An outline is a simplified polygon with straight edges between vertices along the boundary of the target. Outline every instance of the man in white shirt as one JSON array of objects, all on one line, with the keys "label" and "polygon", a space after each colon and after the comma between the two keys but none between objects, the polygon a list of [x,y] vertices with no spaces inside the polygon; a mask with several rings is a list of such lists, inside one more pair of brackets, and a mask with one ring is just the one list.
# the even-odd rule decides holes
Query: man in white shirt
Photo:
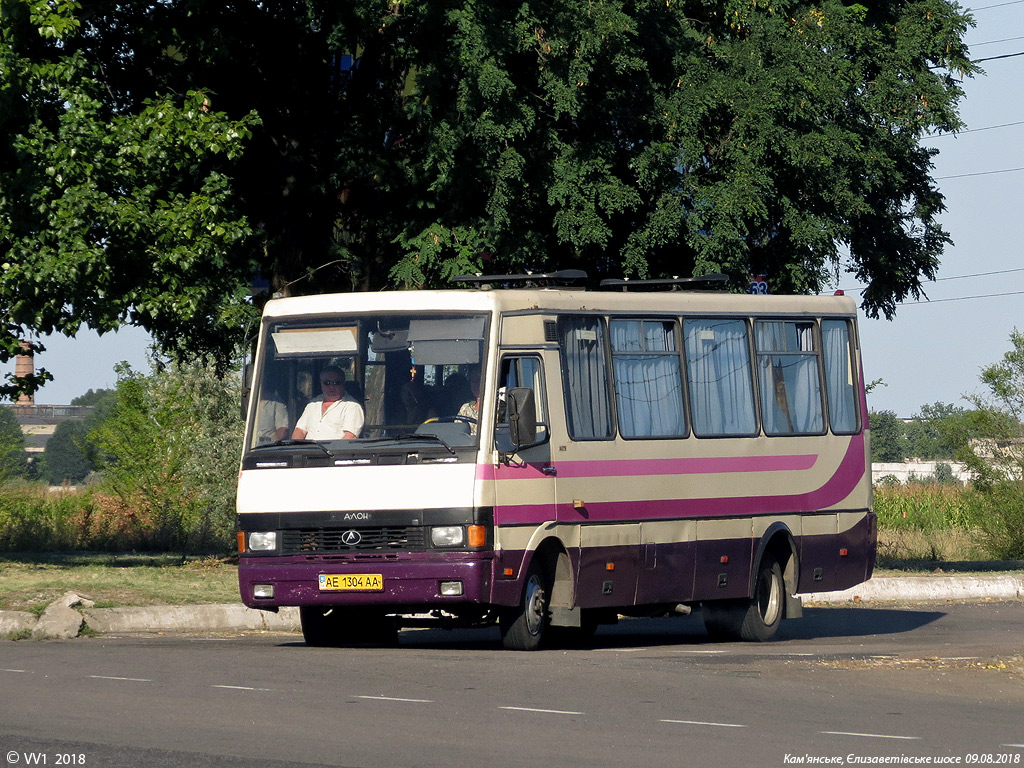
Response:
[{"label": "man in white shirt", "polygon": [[323,394],[309,402],[301,415],[292,434],[293,439],[329,440],[336,439],[353,439],[358,438],[364,423],[363,409],[355,399],[345,393],[345,373],[337,367],[331,366],[322,370],[318,376]]}]

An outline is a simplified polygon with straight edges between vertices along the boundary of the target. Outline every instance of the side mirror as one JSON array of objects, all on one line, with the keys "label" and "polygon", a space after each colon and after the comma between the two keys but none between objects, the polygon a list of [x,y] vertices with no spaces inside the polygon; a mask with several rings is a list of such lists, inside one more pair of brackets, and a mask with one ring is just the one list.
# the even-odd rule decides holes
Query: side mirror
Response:
[{"label": "side mirror", "polygon": [[506,394],[506,403],[510,432],[509,436],[512,444],[516,449],[535,444],[537,434],[536,405],[532,389],[525,387],[515,387],[508,390]]},{"label": "side mirror", "polygon": [[246,362],[243,368],[242,375],[241,402],[241,417],[244,422],[247,416],[248,405],[251,391],[253,372],[253,362]]}]

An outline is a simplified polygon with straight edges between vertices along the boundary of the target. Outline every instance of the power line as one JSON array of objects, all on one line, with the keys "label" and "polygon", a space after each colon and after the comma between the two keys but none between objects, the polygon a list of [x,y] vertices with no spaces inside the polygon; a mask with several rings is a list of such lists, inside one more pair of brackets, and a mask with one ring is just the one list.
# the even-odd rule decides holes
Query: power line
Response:
[{"label": "power line", "polygon": [[972,60],[972,63],[980,63],[988,61],[1011,58],[1020,56],[1024,55],[1024,52],[1018,52],[1014,53],[996,56],[976,59]]},{"label": "power line", "polygon": [[[936,282],[983,277],[1014,273],[1020,272],[1024,272],[1024,268],[1013,268],[1009,269],[1001,270],[935,278],[932,282]],[[975,297],[961,297],[930,300],[930,302],[905,302],[908,303],[932,303],[942,301],[946,301],[961,300],[969,298],[981,298],[982,296]],[[841,289],[844,293],[861,293],[867,289],[862,287],[861,288]],[[992,296],[1013,295],[1024,292],[1024,291],[1007,294],[992,294]]]},{"label": "power line", "polygon": [[963,130],[961,131],[928,135],[926,138],[941,138],[951,136],[958,136],[964,134],[1014,126],[1024,125],[1024,121],[1016,121],[1016,122]]},{"label": "power line", "polygon": [[959,301],[976,299],[1002,297],[1020,295],[1024,295],[1024,291],[1009,292],[969,296],[935,299],[931,299],[926,301],[898,302],[898,306],[907,306],[931,304],[947,302]]},{"label": "power line", "polygon": [[974,8],[972,9],[970,8],[966,10],[973,11],[978,11],[1007,6],[1019,4],[1024,2],[1024,0],[1013,0],[1010,2],[1005,2],[982,7]]},{"label": "power line", "polygon": [[973,43],[968,47],[974,48],[986,45],[1009,42],[1024,39],[1024,36],[1020,36],[1016,37],[1008,38],[998,40],[982,42],[978,43]]},{"label": "power line", "polygon": [[1013,172],[1024,171],[1024,167],[1017,168],[1012,168],[981,172],[967,173],[933,178],[935,181],[970,177],[983,176]]},{"label": "power line", "polygon": [[1010,269],[963,275],[936,278],[935,282],[947,280],[965,279],[970,278],[1020,272],[1024,271],[1024,268],[1013,268],[1015,269]]}]

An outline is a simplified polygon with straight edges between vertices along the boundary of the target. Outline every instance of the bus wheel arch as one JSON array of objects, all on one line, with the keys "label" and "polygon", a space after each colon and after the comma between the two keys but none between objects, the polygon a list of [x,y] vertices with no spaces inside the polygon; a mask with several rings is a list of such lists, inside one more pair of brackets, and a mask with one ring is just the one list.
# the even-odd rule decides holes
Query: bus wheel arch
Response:
[{"label": "bus wheel arch", "polygon": [[503,611],[499,621],[504,647],[515,650],[535,650],[543,644],[550,625],[551,605],[571,605],[574,593],[570,559],[566,550],[558,539],[550,538],[542,542],[532,553],[524,569],[523,587],[518,605]]},{"label": "bus wheel arch", "polygon": [[793,618],[799,615],[799,599],[793,597],[798,575],[798,557],[794,539],[785,524],[777,523],[765,533],[757,550],[748,597],[734,600],[708,601],[702,607],[706,629],[714,640],[766,641],[774,637],[783,618]]},{"label": "bus wheel arch", "polygon": [[748,593],[753,597],[760,570],[760,566],[766,556],[772,557],[780,565],[784,587],[784,618],[798,618],[803,614],[800,600],[795,596],[799,582],[800,563],[796,541],[788,526],[782,522],[774,522],[761,538],[753,560],[754,566],[751,575],[751,581]]}]

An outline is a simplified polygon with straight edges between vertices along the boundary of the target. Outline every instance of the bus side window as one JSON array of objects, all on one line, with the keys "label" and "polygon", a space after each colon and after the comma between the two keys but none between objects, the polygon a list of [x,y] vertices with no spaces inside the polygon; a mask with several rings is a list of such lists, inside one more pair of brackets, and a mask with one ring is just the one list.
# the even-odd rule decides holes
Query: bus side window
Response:
[{"label": "bus side window", "polygon": [[850,434],[858,431],[858,413],[849,324],[846,320],[822,320],[822,332],[826,385],[828,399],[830,423],[833,432],[837,434]]},{"label": "bus side window", "polygon": [[754,435],[757,431],[752,374],[746,323],[741,320],[725,318],[690,318],[684,320],[687,367],[691,399],[693,431],[699,436],[712,437]]},{"label": "bus side window", "polygon": [[815,333],[815,324],[811,321],[757,321],[755,325],[763,427],[767,435],[806,434],[821,434],[824,430],[822,396]]}]

